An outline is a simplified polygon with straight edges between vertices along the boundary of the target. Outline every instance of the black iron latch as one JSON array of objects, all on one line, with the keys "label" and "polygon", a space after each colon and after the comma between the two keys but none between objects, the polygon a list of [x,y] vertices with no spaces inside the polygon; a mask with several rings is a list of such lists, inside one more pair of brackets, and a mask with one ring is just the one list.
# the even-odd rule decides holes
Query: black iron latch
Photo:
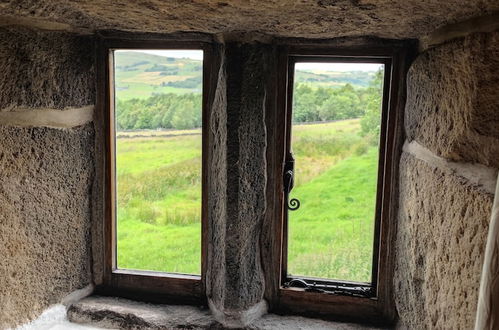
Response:
[{"label": "black iron latch", "polygon": [[295,198],[289,200],[289,195],[294,186],[294,164],[295,160],[292,153],[289,153],[286,159],[285,166],[284,164],[283,185],[286,205],[289,210],[297,210],[300,206],[300,201]]},{"label": "black iron latch", "polygon": [[285,283],[283,285],[284,288],[299,288],[303,289],[308,292],[314,292],[348,296],[361,297],[373,297],[373,288],[368,285],[354,285],[346,283],[334,283],[323,281],[313,281],[308,279],[304,279],[294,278],[295,279],[290,279]]}]

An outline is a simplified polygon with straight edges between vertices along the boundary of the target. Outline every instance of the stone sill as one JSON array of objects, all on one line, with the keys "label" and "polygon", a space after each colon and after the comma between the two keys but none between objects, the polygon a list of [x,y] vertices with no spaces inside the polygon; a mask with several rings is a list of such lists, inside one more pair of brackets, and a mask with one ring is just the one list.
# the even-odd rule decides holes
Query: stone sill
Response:
[{"label": "stone sill", "polygon": [[[85,324],[106,329],[224,329],[212,316],[209,309],[192,306],[168,305],[156,305],[112,297],[91,296],[81,300],[70,307],[67,312],[70,322]],[[349,323],[342,323],[332,322],[295,316],[281,316],[273,314],[267,314],[244,329],[264,330],[277,329],[334,329],[341,330],[382,329]]]}]

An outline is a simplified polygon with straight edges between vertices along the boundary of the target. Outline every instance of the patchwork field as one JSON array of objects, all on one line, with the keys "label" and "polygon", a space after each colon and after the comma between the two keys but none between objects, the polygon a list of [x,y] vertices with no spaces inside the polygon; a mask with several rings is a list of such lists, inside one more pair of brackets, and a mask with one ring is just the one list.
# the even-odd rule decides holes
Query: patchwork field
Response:
[{"label": "patchwork field", "polygon": [[[369,281],[372,258],[373,224],[377,163],[377,148],[359,135],[360,127],[359,120],[345,120],[331,123],[299,125],[293,127],[293,149],[296,159],[296,184],[291,197],[297,197],[302,202],[300,209],[290,213],[289,254],[288,269],[292,274],[360,281]],[[200,207],[201,137],[197,130],[189,130],[186,134],[182,131],[118,133],[117,145],[118,205],[118,267],[124,268],[200,274]]]}]

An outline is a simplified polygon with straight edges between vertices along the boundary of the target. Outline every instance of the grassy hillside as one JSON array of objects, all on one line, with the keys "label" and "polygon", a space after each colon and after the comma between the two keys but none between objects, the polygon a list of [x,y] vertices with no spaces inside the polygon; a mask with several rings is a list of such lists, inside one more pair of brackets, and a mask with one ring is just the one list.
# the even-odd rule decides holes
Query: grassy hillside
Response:
[{"label": "grassy hillside", "polygon": [[349,84],[356,88],[363,87],[368,87],[370,82],[375,78],[375,72],[356,71],[342,72],[320,71],[321,70],[305,71],[297,70],[295,74],[295,82],[300,83],[313,84],[314,87],[329,87],[338,88],[344,86],[345,84]]},{"label": "grassy hillside", "polygon": [[202,61],[185,58],[177,58],[161,56],[138,52],[131,52],[121,51],[115,55],[115,65],[116,95],[119,100],[128,100],[134,98],[147,98],[154,94],[161,94],[172,93],[176,94],[191,93],[201,93],[202,89]]},{"label": "grassy hillside", "polygon": [[[116,97],[122,101],[134,98],[147,98],[154,94],[161,94],[172,93],[176,94],[191,93],[202,93],[202,61],[184,58],[177,58],[161,56],[138,52],[121,51],[115,55]],[[374,72],[367,73],[358,71],[344,72],[335,72],[315,70],[313,71],[297,71],[295,78],[296,82],[312,84],[316,87],[328,87],[339,88],[348,83],[355,87],[367,87],[374,76]]]}]

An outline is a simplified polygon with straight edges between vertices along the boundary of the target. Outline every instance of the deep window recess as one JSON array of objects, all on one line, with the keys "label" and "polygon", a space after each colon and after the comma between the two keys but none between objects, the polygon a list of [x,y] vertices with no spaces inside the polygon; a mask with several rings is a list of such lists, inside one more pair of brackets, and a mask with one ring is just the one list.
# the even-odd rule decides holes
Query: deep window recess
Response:
[{"label": "deep window recess", "polygon": [[359,312],[363,318],[375,319],[379,315],[390,315],[389,309],[388,246],[387,238],[389,225],[392,156],[396,121],[394,110],[397,98],[390,97],[396,90],[392,84],[393,60],[392,55],[370,57],[364,54],[356,56],[335,55],[333,51],[314,55],[312,50],[305,50],[303,55],[294,50],[287,58],[286,83],[286,95],[281,97],[284,103],[286,127],[284,131],[284,151],[282,183],[283,192],[280,285],[279,301],[281,309],[350,317]]}]

